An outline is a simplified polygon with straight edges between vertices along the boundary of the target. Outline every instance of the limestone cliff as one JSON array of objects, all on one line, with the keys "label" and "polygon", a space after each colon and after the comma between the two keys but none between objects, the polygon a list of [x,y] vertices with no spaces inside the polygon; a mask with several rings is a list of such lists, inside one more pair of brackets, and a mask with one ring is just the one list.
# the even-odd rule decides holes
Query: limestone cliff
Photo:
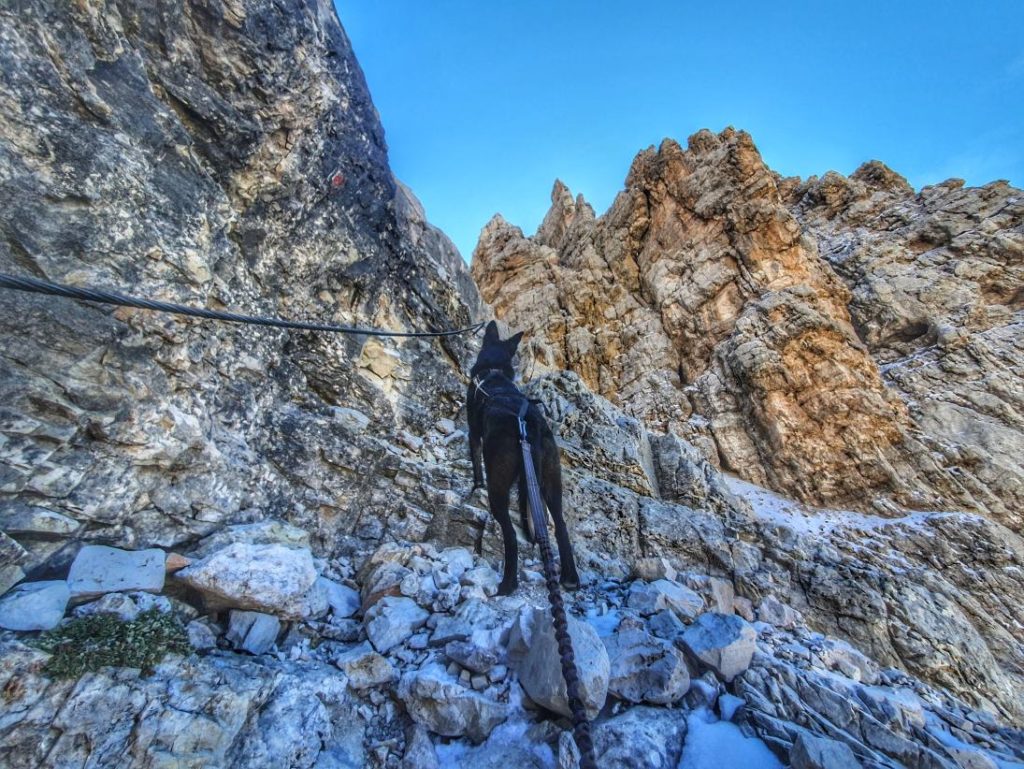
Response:
[{"label": "limestone cliff", "polygon": [[658,430],[670,429],[701,446],[716,466],[813,503],[886,507],[886,501],[919,509],[963,508],[982,512],[1020,532],[1024,498],[1022,380],[1013,361],[1021,354],[1020,314],[1024,284],[1024,196],[1003,182],[971,190],[953,181],[917,192],[879,163],[865,164],[849,180],[832,173],[819,180],[782,180],[766,167],[748,134],[728,129],[718,136],[704,130],[691,138],[685,150],[671,140],[637,155],[623,189],[607,213],[597,219],[589,205],[556,182],[549,213],[533,238],[496,216],[484,229],[473,260],[473,273],[499,318],[530,332],[530,348],[541,369],[571,369],[595,390]]},{"label": "limestone cliff", "polygon": [[[162,299],[268,315],[411,330],[463,326],[480,315],[479,298],[454,245],[425,221],[418,203],[390,174],[382,128],[350,46],[329,1],[66,4],[40,1],[1,11],[0,70],[0,270],[104,287]],[[456,416],[468,339],[398,341],[300,333],[196,321],[5,292],[0,295],[0,506],[0,527],[25,547],[18,568],[38,576],[60,571],[82,543],[177,547],[227,524],[276,516],[311,529],[324,553],[375,543],[390,530],[394,536],[420,539],[446,501],[448,481],[430,481],[439,460],[423,442],[439,418]]]}]

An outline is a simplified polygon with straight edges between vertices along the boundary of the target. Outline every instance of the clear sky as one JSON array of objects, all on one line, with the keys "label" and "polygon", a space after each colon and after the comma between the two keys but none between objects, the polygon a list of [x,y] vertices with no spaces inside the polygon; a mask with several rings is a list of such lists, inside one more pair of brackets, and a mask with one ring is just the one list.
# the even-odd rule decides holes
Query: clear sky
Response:
[{"label": "clear sky", "polygon": [[1024,0],[843,2],[614,2],[598,0],[335,0],[385,127],[393,171],[421,198],[429,219],[451,236],[468,261],[484,223],[497,211],[532,235],[547,209],[553,179],[560,178],[603,213],[621,187],[634,154],[668,136],[684,142],[701,127],[718,131],[729,125],[749,131],[770,166],[784,175],[807,176],[833,170],[849,175],[863,160],[881,159],[918,187],[955,176],[975,185],[1002,178],[1024,187]]}]

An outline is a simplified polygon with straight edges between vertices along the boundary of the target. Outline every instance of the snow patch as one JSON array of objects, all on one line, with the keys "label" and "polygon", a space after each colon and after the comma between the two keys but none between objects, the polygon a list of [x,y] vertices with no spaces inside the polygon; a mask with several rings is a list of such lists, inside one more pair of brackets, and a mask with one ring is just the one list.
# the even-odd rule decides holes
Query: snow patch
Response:
[{"label": "snow patch", "polygon": [[787,528],[799,534],[821,534],[843,529],[854,529],[862,531],[878,531],[893,527],[904,527],[927,528],[931,521],[945,518],[980,519],[980,516],[965,512],[926,512],[904,511],[905,515],[890,517],[876,516],[848,510],[812,507],[731,475],[722,474],[727,486],[732,493],[749,503],[755,517],[764,522]]},{"label": "snow patch", "polygon": [[597,607],[591,607],[587,609],[584,619],[594,628],[600,638],[604,638],[612,635],[618,626],[621,620],[621,616],[618,610],[612,608],[601,615]]},{"label": "snow patch", "polygon": [[457,740],[447,744],[435,744],[435,754],[442,769],[472,769],[478,765],[481,757],[494,753],[507,753],[509,761],[516,765],[534,767],[538,769],[556,769],[556,758],[548,744],[531,742],[526,733],[533,724],[525,720],[506,721],[494,729],[486,741],[477,746],[473,746],[465,740]]},{"label": "snow patch", "polygon": [[687,719],[687,735],[678,769],[721,769],[725,767],[742,767],[746,769],[783,769],[783,766],[760,739],[744,736],[738,727],[730,722],[717,720],[705,707],[693,712]]}]

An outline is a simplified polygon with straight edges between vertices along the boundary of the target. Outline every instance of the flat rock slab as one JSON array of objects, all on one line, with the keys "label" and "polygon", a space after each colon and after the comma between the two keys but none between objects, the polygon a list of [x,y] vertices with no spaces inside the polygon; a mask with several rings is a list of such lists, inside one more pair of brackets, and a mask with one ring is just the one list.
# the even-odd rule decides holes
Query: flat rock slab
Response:
[{"label": "flat rock slab", "polygon": [[31,631],[52,629],[60,623],[71,595],[67,583],[63,580],[24,583],[0,598],[0,627],[8,630]]},{"label": "flat rock slab", "polygon": [[229,626],[226,635],[227,640],[237,649],[242,650],[254,655],[264,654],[273,646],[280,631],[281,624],[276,617],[259,612],[232,610],[229,615]]},{"label": "flat rock slab", "polygon": [[67,580],[72,597],[92,597],[114,592],[141,591],[159,593],[163,590],[165,574],[165,552],[159,548],[131,551],[100,545],[86,545],[79,552],[73,562]]},{"label": "flat rock slab", "polygon": [[233,543],[178,572],[176,578],[199,591],[210,604],[262,612],[290,619],[304,618],[311,609],[309,595],[317,576],[311,552],[307,549],[297,549],[278,544],[256,545],[245,543]]},{"label": "flat rock slab", "polygon": [[739,616],[716,613],[706,613],[697,618],[696,622],[686,630],[682,637],[683,644],[695,657],[715,672],[718,677],[728,683],[741,674],[749,667],[756,647],[757,634],[753,626]]}]

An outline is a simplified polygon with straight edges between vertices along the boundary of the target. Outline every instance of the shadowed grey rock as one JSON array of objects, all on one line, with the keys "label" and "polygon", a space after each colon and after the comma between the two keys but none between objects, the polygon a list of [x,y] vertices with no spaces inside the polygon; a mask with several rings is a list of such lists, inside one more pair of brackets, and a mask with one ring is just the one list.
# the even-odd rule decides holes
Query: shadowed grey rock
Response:
[{"label": "shadowed grey rock", "polygon": [[704,599],[692,590],[669,579],[660,579],[647,585],[639,581],[632,584],[627,598],[627,605],[645,615],[652,615],[667,608],[686,621],[692,620],[704,607]]},{"label": "shadowed grey rock", "polygon": [[356,590],[324,577],[318,577],[316,581],[324,587],[332,615],[339,620],[351,617],[359,610],[360,604],[359,594]]},{"label": "shadowed grey rock", "polygon": [[71,596],[67,583],[62,580],[25,583],[18,586],[0,598],[0,627],[10,630],[30,631],[35,630],[48,630],[57,626],[63,617],[68,602]]},{"label": "shadowed grey rock", "polygon": [[707,613],[700,616],[683,634],[681,638],[683,644],[696,658],[709,667],[727,683],[746,670],[749,666],[756,647],[757,632],[747,621],[735,615],[727,615],[715,613]]},{"label": "shadowed grey rock", "polygon": [[439,666],[431,666],[404,675],[399,683],[398,694],[413,719],[435,733],[450,737],[466,736],[474,742],[482,742],[496,726],[506,720],[508,714],[506,705],[464,687]]},{"label": "shadowed grey rock", "polygon": [[209,555],[175,574],[175,578],[199,591],[210,604],[270,613],[286,618],[302,618],[310,607],[307,597],[317,575],[309,549],[294,549],[281,545],[253,545],[245,543],[234,543]]},{"label": "shadowed grey rock", "polygon": [[72,563],[68,578],[68,585],[73,597],[89,597],[106,593],[138,590],[157,593],[163,589],[165,574],[165,551],[155,548],[133,551],[98,545],[86,545],[79,552]]},{"label": "shadowed grey rock", "polygon": [[659,639],[638,626],[621,627],[603,640],[611,663],[608,693],[632,703],[644,702],[659,705],[667,705],[679,701],[689,689],[690,681],[686,663],[670,642]]},{"label": "shadowed grey rock", "polygon": [[757,616],[758,620],[775,626],[788,629],[795,627],[800,618],[798,613],[791,607],[783,603],[773,596],[768,595],[763,598],[757,609]]},{"label": "shadowed grey rock", "polygon": [[104,595],[98,600],[75,607],[73,614],[77,616],[84,616],[96,614],[106,614],[113,615],[124,621],[133,621],[140,613],[156,608],[163,612],[171,612],[171,602],[164,596],[157,596],[147,593],[137,592],[132,594],[122,593],[109,593]]},{"label": "shadowed grey rock", "polygon": [[502,659],[496,650],[484,648],[471,642],[463,641],[451,641],[444,646],[444,653],[447,658],[474,673],[480,674],[489,672]]},{"label": "shadowed grey rock", "polygon": [[792,769],[861,769],[862,765],[853,752],[845,743],[804,733],[799,735],[791,751],[790,760]]},{"label": "shadowed grey rock", "polygon": [[192,647],[198,651],[204,651],[216,648],[217,644],[217,634],[220,630],[215,628],[208,620],[202,619],[197,619],[190,622],[186,625],[186,632],[189,643]]},{"label": "shadowed grey rock", "polygon": [[434,747],[427,730],[423,725],[414,722],[406,731],[406,744],[400,769],[441,769]]},{"label": "shadowed grey rock", "polygon": [[334,658],[334,662],[348,677],[349,683],[354,689],[361,690],[390,683],[398,678],[398,674],[392,664],[384,657],[375,651],[367,641],[359,645],[340,653]]},{"label": "shadowed grey rock", "polygon": [[685,719],[678,711],[642,706],[638,706],[595,726],[593,730],[595,750],[601,769],[636,769],[641,766],[645,769],[678,769],[687,728]]},{"label": "shadowed grey rock", "polygon": [[264,613],[249,611],[232,610],[229,614],[229,625],[226,635],[227,640],[233,644],[236,648],[257,656],[268,651],[275,643],[281,627],[279,620],[275,617]]},{"label": "shadowed grey rock", "polygon": [[383,653],[409,638],[413,633],[424,625],[429,616],[428,612],[417,605],[412,599],[405,597],[386,597],[374,604],[366,613],[364,620],[367,636],[377,651]]}]

